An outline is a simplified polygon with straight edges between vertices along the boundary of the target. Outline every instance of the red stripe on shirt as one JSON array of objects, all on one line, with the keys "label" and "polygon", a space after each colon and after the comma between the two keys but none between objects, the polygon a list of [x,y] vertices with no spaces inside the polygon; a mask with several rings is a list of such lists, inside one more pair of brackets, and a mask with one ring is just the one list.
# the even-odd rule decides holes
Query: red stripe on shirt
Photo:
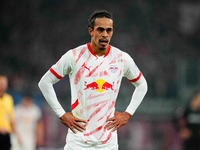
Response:
[{"label": "red stripe on shirt", "polygon": [[78,98],[71,106],[71,108],[72,110],[76,108],[77,107],[79,103]]},{"label": "red stripe on shirt", "polygon": [[88,133],[84,134],[84,136],[89,136],[101,130],[103,126],[101,126],[92,131]]},{"label": "red stripe on shirt", "polygon": [[79,54],[78,59],[76,60],[76,64],[77,63],[86,50],[88,48],[84,47]]},{"label": "red stripe on shirt", "polygon": [[88,61],[89,61],[91,55],[90,55],[80,68],[76,74],[76,76],[75,74],[74,84],[78,84],[78,83],[82,77],[84,72],[85,72],[85,69],[87,69],[83,66],[86,66]]},{"label": "red stripe on shirt", "polygon": [[[112,101],[112,103],[108,108],[107,112],[100,118],[97,120],[99,121],[105,117],[110,109],[112,109],[113,105],[115,107],[116,102],[114,101]],[[111,115],[110,113],[109,116]],[[108,120],[108,117],[107,118]]]},{"label": "red stripe on shirt", "polygon": [[94,73],[97,69],[99,67],[103,64],[103,61],[91,71],[89,73],[86,77],[90,77],[93,73],[94,75]]},{"label": "red stripe on shirt", "polygon": [[90,115],[88,121],[87,119],[88,123],[96,114],[100,112],[103,108],[104,107],[108,104],[106,103],[104,103],[99,107]]},{"label": "red stripe on shirt", "polygon": [[[103,137],[106,132],[106,129],[104,125],[107,123],[105,122],[103,126],[104,126],[104,129],[102,134],[100,138],[99,139],[99,140]],[[107,117],[107,119],[111,116],[112,112],[110,112],[110,113]]]},{"label": "red stripe on shirt", "polygon": [[51,68],[48,70],[55,76],[59,79],[62,79],[63,77],[59,75]]},{"label": "red stripe on shirt", "polygon": [[83,107],[80,111],[82,114],[85,110],[89,110],[100,105],[101,104],[109,102],[107,101],[109,100],[104,100],[106,101],[103,101],[89,105],[84,108]]},{"label": "red stripe on shirt", "polygon": [[101,143],[104,144],[108,142],[108,141],[111,137],[111,132],[110,132],[106,140]]},{"label": "red stripe on shirt", "polygon": [[135,82],[139,80],[141,76],[141,72],[140,72],[138,77],[134,79],[128,81],[132,82]]}]

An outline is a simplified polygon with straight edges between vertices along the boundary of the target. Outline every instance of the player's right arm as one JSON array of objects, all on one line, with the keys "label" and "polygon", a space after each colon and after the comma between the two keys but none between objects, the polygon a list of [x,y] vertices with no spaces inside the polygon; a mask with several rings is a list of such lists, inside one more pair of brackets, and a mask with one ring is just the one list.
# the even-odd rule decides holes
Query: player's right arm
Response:
[{"label": "player's right arm", "polygon": [[57,98],[55,91],[53,87],[53,83],[54,84],[60,80],[54,76],[50,71],[47,71],[43,76],[40,81],[38,85],[41,91],[47,102],[53,110],[57,115],[59,117],[60,117],[65,114],[65,112],[61,105],[60,104]]},{"label": "player's right arm", "polygon": [[40,80],[38,85],[41,91],[47,102],[60,119],[62,123],[68,127],[75,133],[74,127],[75,128],[80,131],[84,130],[85,128],[77,122],[86,122],[85,120],[79,119],[73,116],[72,113],[67,113],[62,107],[57,98],[53,85],[54,84],[61,80],[65,75],[70,73],[72,71],[73,65],[73,58],[72,53],[73,52],[69,51],[67,53],[62,56],[60,60],[47,71]]}]

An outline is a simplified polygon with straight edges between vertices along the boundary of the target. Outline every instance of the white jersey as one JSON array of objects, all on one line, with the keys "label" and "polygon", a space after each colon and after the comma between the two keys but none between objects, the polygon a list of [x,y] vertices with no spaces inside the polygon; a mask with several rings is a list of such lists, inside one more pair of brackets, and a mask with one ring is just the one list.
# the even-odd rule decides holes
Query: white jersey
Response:
[{"label": "white jersey", "polygon": [[[19,149],[16,148],[16,150],[35,150],[36,148],[36,129],[37,123],[41,117],[41,112],[39,108],[34,104],[32,104],[28,107],[24,107],[21,103],[20,105],[16,106],[15,111],[15,122],[16,130],[19,135],[22,142],[22,143],[23,144],[19,145]],[[16,144],[15,146],[17,147]]]},{"label": "white jersey", "polygon": [[[111,138],[112,134],[117,134],[109,130],[105,129],[106,121],[109,118],[114,116],[115,109],[115,105],[116,101],[122,78],[124,76],[128,78],[130,82],[135,83],[140,79],[141,73],[134,62],[132,58],[126,53],[114,47],[109,45],[107,52],[104,56],[96,56],[92,50],[89,43],[78,47],[65,53],[57,63],[50,68],[50,72],[55,75],[58,79],[62,79],[65,75],[69,74],[71,89],[71,107],[73,115],[78,118],[83,119],[89,122],[83,125],[87,128],[84,132],[77,131],[79,136],[85,143],[89,142],[96,143],[100,143],[104,144]],[[127,112],[131,114],[135,111],[130,108],[127,108]],[[74,135],[71,130],[69,130],[69,134],[72,136]]]}]

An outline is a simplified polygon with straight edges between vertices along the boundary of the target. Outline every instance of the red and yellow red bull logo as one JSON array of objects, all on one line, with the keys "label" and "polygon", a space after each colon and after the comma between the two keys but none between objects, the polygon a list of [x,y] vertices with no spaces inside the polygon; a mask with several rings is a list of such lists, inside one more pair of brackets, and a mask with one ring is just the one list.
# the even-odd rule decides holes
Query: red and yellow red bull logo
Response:
[{"label": "red and yellow red bull logo", "polygon": [[87,84],[86,80],[84,85],[86,86],[84,90],[91,89],[92,90],[96,90],[98,92],[102,92],[106,90],[110,90],[108,89],[115,90],[113,89],[114,83],[113,81],[113,84],[111,84],[102,79],[99,79],[94,82]]}]

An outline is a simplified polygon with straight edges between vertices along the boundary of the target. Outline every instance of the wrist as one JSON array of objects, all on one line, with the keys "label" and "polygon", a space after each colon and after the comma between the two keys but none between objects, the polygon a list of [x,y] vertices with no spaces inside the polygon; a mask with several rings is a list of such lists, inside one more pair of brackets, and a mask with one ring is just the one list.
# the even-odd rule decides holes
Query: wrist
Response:
[{"label": "wrist", "polygon": [[126,112],[124,112],[125,115],[129,117],[129,120],[132,116],[130,113]]}]

